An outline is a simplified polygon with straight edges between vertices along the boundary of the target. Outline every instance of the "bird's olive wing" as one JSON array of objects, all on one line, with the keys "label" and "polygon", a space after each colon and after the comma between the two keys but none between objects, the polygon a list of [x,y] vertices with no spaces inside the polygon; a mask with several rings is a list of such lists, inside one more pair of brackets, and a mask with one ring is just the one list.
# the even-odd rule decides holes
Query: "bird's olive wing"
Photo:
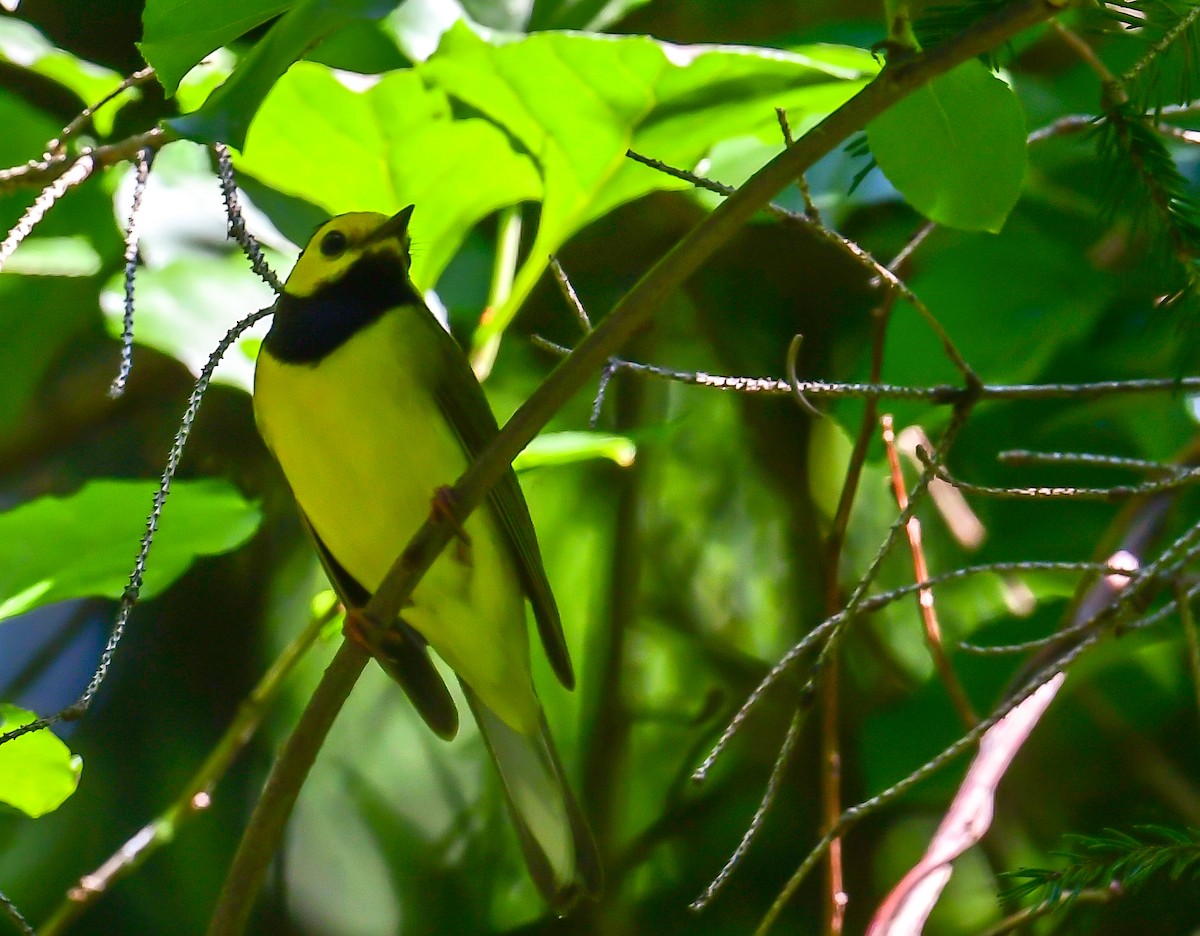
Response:
[{"label": "bird's olive wing", "polygon": [[[416,630],[402,620],[398,620],[382,636],[375,658],[392,679],[399,683],[422,718],[436,734],[447,740],[452,739],[458,731],[458,714],[454,700],[429,656],[426,641]],[[302,512],[302,518],[328,578],[345,606],[349,608],[363,608],[370,598],[369,592],[340,565],[323,543]]]},{"label": "bird's olive wing", "polygon": [[[490,492],[489,501],[500,520],[519,570],[523,586],[532,605],[540,637],[552,667],[560,682],[568,688],[574,688],[574,676],[558,610],[546,576],[532,520],[515,474],[510,468]],[[437,405],[457,436],[469,458],[473,459],[498,434],[498,427],[492,411],[463,351],[428,310],[418,309],[425,327],[436,333],[437,361],[431,368]]]}]

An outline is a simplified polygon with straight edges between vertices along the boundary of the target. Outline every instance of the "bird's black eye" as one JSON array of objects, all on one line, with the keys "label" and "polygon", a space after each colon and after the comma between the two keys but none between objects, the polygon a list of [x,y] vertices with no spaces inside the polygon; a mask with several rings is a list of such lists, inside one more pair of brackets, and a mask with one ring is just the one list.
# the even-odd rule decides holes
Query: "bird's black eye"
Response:
[{"label": "bird's black eye", "polygon": [[328,258],[335,258],[339,256],[346,250],[348,243],[346,236],[342,231],[336,230],[332,230],[325,234],[320,243],[320,251],[322,255]]}]

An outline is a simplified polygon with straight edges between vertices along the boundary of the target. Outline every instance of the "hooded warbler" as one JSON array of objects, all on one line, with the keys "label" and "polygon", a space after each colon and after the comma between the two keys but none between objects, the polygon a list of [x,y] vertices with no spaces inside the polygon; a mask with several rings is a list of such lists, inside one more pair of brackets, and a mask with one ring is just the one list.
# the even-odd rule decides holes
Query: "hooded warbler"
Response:
[{"label": "hooded warbler", "polygon": [[[299,257],[276,304],[272,324],[257,359],[253,403],[258,430],[282,468],[326,572],[347,608],[363,607],[405,544],[428,517],[435,492],[455,480],[499,428],[463,351],[431,313],[409,278],[409,207],[390,218],[374,213],[341,214],[319,227]],[[580,896],[598,892],[601,873],[594,841],[567,784],[532,682],[525,604],[529,599],[546,653],[559,680],[570,689],[574,678],[556,604],[547,580],[529,512],[514,473],[510,469],[424,576],[400,618],[373,649],[377,661],[400,684],[431,729],[448,740],[459,725],[455,703],[428,654],[429,645],[454,670],[496,765],[531,876],[550,906],[562,916]]]}]

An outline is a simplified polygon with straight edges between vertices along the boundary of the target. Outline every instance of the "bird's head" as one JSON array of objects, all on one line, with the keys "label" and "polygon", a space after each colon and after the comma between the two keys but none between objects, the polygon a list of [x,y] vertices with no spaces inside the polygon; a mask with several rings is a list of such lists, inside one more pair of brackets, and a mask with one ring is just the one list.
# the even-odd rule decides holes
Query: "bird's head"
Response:
[{"label": "bird's head", "polygon": [[316,231],[302,251],[286,283],[285,292],[294,297],[301,298],[313,295],[329,284],[342,281],[348,273],[365,259],[372,267],[381,261],[394,268],[397,264],[406,278],[410,262],[408,226],[414,206],[410,205],[390,217],[374,212],[357,212],[340,215],[322,224]]}]

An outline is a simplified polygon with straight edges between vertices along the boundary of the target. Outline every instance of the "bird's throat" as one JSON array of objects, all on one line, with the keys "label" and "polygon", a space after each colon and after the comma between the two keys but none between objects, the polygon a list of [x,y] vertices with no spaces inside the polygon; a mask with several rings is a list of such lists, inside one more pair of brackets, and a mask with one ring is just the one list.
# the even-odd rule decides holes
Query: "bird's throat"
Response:
[{"label": "bird's throat", "polygon": [[278,298],[271,328],[264,341],[264,347],[279,361],[291,364],[315,364],[343,345],[348,339],[378,319],[388,308],[422,303],[400,260],[384,250],[365,254],[336,281],[323,284],[308,296],[296,296],[285,291]]}]

